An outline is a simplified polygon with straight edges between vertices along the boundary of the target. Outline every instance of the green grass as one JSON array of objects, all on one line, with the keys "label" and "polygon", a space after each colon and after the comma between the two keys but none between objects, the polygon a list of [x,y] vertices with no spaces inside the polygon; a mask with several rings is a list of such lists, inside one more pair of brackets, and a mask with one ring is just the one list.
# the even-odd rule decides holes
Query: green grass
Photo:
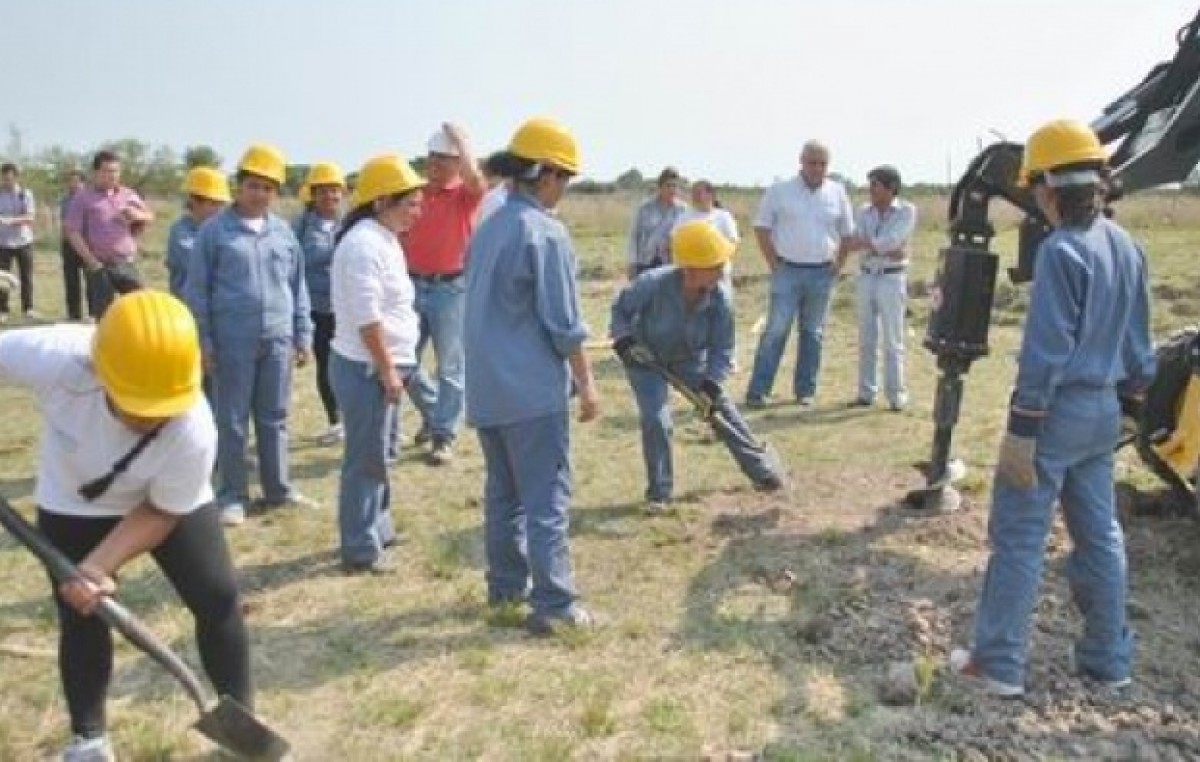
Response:
[{"label": "green grass", "polygon": [[[618,365],[604,353],[594,355],[604,407],[604,418],[572,430],[575,477],[572,550],[579,588],[603,625],[595,633],[537,640],[523,634],[521,607],[490,611],[485,603],[479,514],[484,468],[473,434],[465,433],[456,463],[444,469],[428,468],[410,449],[393,472],[394,512],[406,538],[396,553],[403,572],[391,578],[343,577],[336,572],[334,505],[339,454],[310,443],[324,427],[310,368],[296,375],[291,466],[301,490],[325,503],[325,511],[256,517],[228,534],[244,581],[260,713],[292,740],[301,760],[722,758],[735,752],[782,760],[925,758],[893,746],[898,719],[882,720],[873,696],[873,654],[830,648],[822,616],[901,618],[899,595],[879,598],[879,576],[894,568],[915,581],[909,597],[951,587],[970,599],[984,551],[981,528],[1018,336],[1023,292],[1003,290],[1006,306],[992,332],[992,354],[972,367],[954,449],[970,466],[968,498],[974,509],[934,529],[896,517],[895,502],[921,479],[911,464],[928,458],[935,366],[919,344],[929,306],[914,298],[908,361],[912,406],[904,414],[842,410],[854,393],[856,342],[851,280],[841,283],[826,338],[826,357],[815,411],[781,403],[748,416],[784,456],[797,485],[787,497],[754,494],[719,445],[704,443],[679,402],[675,449],[679,511],[653,519],[640,514],[643,479],[635,409]],[[41,572],[7,537],[0,542],[0,759],[34,759],[57,750],[67,735],[53,657],[55,624]],[[210,748],[187,728],[194,716],[184,696],[153,663],[122,646],[110,703],[111,726],[119,749],[131,759],[195,758]],[[1147,196],[1129,202],[1134,230],[1150,252],[1159,293],[1154,325],[1160,333],[1195,319],[1194,262],[1200,243],[1200,201]],[[621,270],[624,233],[633,198],[572,199],[562,214],[577,232],[586,314],[596,333],[603,333]],[[1184,601],[1181,621],[1196,621],[1192,554],[1177,525],[1149,523],[1131,538],[1135,594],[1152,602],[1159,593]],[[0,385],[0,493],[29,509],[40,422],[26,393]],[[122,594],[184,657],[197,664],[189,618],[151,563],[141,560],[124,572]],[[737,399],[744,391],[755,343],[749,328],[765,310],[765,278],[756,248],[747,242],[736,259],[739,374],[730,384]],[[942,241],[943,199],[924,199],[912,281],[928,281]],[[61,314],[57,253],[45,246],[38,251],[38,309],[51,317]],[[149,277],[162,283],[161,252],[168,211],[147,243]],[[945,705],[930,671],[915,718],[937,717]],[[1126,452],[1122,471],[1143,490],[1158,487]],[[996,245],[1010,262],[1016,238],[1007,215]],[[754,198],[735,195],[726,200],[745,227]],[[792,340],[776,388],[787,390],[795,351]],[[1175,666],[1180,673],[1200,671],[1200,655],[1192,650]],[[961,637],[969,622],[960,619],[938,637]],[[413,412],[405,410],[406,437],[415,431]],[[1146,651],[1155,648],[1155,633],[1142,632]],[[904,644],[914,658],[926,651],[915,642]],[[785,570],[796,582],[779,584]]]}]

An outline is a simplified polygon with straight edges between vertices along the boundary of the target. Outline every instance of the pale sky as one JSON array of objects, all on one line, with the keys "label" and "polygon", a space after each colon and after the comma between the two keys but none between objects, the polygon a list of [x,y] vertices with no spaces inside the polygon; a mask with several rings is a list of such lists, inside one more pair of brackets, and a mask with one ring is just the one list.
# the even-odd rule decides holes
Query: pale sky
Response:
[{"label": "pale sky", "polygon": [[464,124],[481,154],[502,147],[524,117],[554,115],[574,130],[582,146],[585,175],[606,181],[633,166],[650,175],[671,163],[689,177],[762,184],[796,173],[799,146],[814,137],[831,146],[833,170],[859,181],[876,163],[894,163],[909,181],[944,181],[997,133],[1021,142],[1040,122],[1063,115],[1089,120],[1175,51],[1174,32],[1197,14],[1193,0],[505,0],[6,0],[3,14],[6,84],[0,102],[0,124],[16,124],[29,151],[55,144],[88,151],[105,139],[129,137],[176,147],[209,143],[225,157],[227,170],[250,141],[273,141],[295,164],[334,159],[350,171],[379,152],[422,153],[428,135],[447,118]]}]

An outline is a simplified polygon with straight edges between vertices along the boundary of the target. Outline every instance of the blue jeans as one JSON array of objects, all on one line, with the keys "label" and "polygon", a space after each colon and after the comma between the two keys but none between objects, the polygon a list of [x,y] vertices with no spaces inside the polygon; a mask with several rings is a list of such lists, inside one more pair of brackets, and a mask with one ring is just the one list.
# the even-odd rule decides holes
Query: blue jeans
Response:
[{"label": "blue jeans", "polygon": [[568,616],[576,598],[568,545],[569,507],[572,483],[569,456],[569,417],[566,411],[504,426],[479,428],[478,433],[486,465],[484,523],[489,603],[524,600],[527,590],[535,614],[544,617]]},{"label": "blue jeans", "polygon": [[214,414],[218,435],[217,463],[219,472],[217,500],[222,507],[249,501],[246,449],[249,419],[253,417],[263,498],[268,502],[280,502],[290,497],[292,492],[288,477],[288,441],[287,422],[293,363],[293,347],[290,338],[262,339],[227,339],[219,336],[215,350],[216,369],[213,374],[216,402]]},{"label": "blue jeans", "polygon": [[906,278],[904,272],[888,274],[873,274],[861,273],[857,278],[857,304],[859,335],[859,375],[857,397],[862,400],[874,401],[878,390],[877,377],[878,343],[882,336],[885,392],[890,403],[895,406],[905,406],[909,400],[904,380],[904,342],[905,334]]},{"label": "blue jeans", "polygon": [[[387,404],[377,373],[371,363],[352,361],[333,350],[329,363],[329,381],[341,412],[345,435],[338,503],[338,518],[341,560],[349,564],[369,564],[377,561],[385,546],[395,540],[395,530],[390,510],[390,491],[387,455],[389,432],[393,420],[399,413],[398,405]],[[411,373],[412,368],[400,368],[402,377]]]},{"label": "blue jeans", "polygon": [[[673,467],[671,445],[673,426],[668,397],[668,383],[658,372],[635,365],[626,365],[625,370],[638,405],[643,455],[647,477],[646,500],[659,502],[668,501],[673,494]],[[756,485],[781,477],[765,452],[751,448],[746,442],[751,438],[748,426],[732,402],[725,396],[720,406],[720,413],[742,437],[731,436],[721,429],[714,429],[714,433],[726,447],[744,474]],[[698,385],[700,379],[697,368],[672,366],[671,370],[694,387]]]},{"label": "blue jeans", "polygon": [[[436,282],[414,278],[415,294],[414,309],[420,317],[420,338],[417,347],[418,368],[408,386],[409,395],[421,414],[424,423],[431,431],[435,442],[451,442],[456,438],[464,407],[464,370],[465,366],[463,342],[465,299],[465,282],[463,276],[450,281]],[[418,366],[425,347],[431,341],[436,361],[436,383]]]},{"label": "blue jeans", "polygon": [[1053,520],[1055,500],[1060,501],[1073,546],[1066,566],[1072,596],[1085,621],[1083,636],[1075,645],[1076,665],[1098,680],[1121,680],[1130,676],[1134,638],[1126,623],[1126,561],[1122,531],[1116,517],[1113,478],[1113,451],[1119,435],[1119,404],[1114,389],[1067,387],[1057,391],[1035,451],[1038,486],[1030,491],[996,483],[989,521],[991,553],[976,616],[972,657],[989,677],[1007,683],[1023,685],[1031,620],[1041,582],[1047,538]]},{"label": "blue jeans", "polygon": [[793,378],[793,393],[796,399],[815,395],[820,366],[824,324],[827,317],[836,277],[828,267],[799,267],[781,263],[771,276],[768,319],[755,354],[754,366],[747,394],[747,399],[760,400],[770,395],[793,321],[798,322],[799,334],[798,355]]}]

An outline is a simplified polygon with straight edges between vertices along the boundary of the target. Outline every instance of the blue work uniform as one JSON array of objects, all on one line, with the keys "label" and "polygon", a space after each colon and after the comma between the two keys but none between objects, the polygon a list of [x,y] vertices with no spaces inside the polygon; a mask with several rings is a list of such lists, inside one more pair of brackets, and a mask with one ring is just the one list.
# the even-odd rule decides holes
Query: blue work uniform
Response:
[{"label": "blue work uniform", "polygon": [[294,351],[311,349],[312,332],[300,245],[288,224],[278,216],[268,212],[258,232],[230,206],[213,216],[200,227],[186,281],[187,300],[196,318],[202,350],[215,365],[219,484],[216,496],[221,507],[243,506],[248,500],[248,480],[245,456],[248,420],[253,414],[263,497],[266,504],[282,503],[294,494],[288,478],[287,423]]},{"label": "blue work uniform", "polygon": [[336,399],[329,380],[330,347],[335,331],[335,322],[331,298],[331,268],[335,247],[335,237],[339,224],[338,220],[324,218],[310,209],[305,209],[294,224],[294,231],[300,244],[304,259],[305,281],[309,294],[311,312],[310,316],[313,323],[313,351],[316,362],[316,376],[318,392],[329,424],[336,425],[341,421]]},{"label": "blue work uniform", "polygon": [[1042,576],[1047,535],[1051,528],[1056,500],[1060,502],[1073,547],[1066,564],[1073,597],[1085,619],[1084,632],[1075,646],[1076,666],[1086,674],[1101,681],[1122,681],[1131,675],[1133,638],[1126,621],[1126,561],[1121,527],[1116,517],[1112,467],[1120,427],[1119,392],[1135,393],[1146,388],[1154,375],[1155,357],[1149,331],[1148,273],[1144,255],[1126,231],[1100,215],[1087,227],[1059,227],[1039,247],[1012,405],[1025,421],[1041,419],[1034,456],[1038,484],[1029,490],[996,480],[989,522],[989,539],[992,550],[976,616],[972,657],[988,677],[1011,685],[1024,684],[1030,623]]},{"label": "blue work uniform", "polygon": [[[733,299],[726,281],[721,281],[690,310],[684,300],[682,270],[672,265],[643,272],[621,291],[611,306],[610,334],[615,340],[630,335],[652,352],[659,363],[695,390],[704,379],[723,384],[730,371],[734,337]],[[647,474],[646,498],[657,503],[670,500],[673,489],[673,467],[671,451],[672,419],[668,401],[668,381],[657,371],[634,363],[624,366],[639,408],[643,455]],[[780,479],[763,451],[747,445],[753,439],[743,418],[726,395],[721,395],[721,413],[741,437],[718,428],[714,431],[745,473],[757,485]]]},{"label": "blue work uniform", "polygon": [[567,539],[571,482],[568,416],[571,381],[567,358],[580,350],[587,335],[577,289],[575,256],[566,227],[526,192],[516,192],[478,229],[469,245],[465,315],[466,403],[468,423],[477,428],[487,468],[484,517],[489,602],[523,600],[528,589],[535,616],[570,617],[576,598]]},{"label": "blue work uniform", "polygon": [[193,254],[195,241],[200,226],[190,214],[185,213],[171,225],[168,235],[165,265],[168,272],[168,285],[170,293],[181,299],[186,299],[186,291],[185,287],[188,269]]}]

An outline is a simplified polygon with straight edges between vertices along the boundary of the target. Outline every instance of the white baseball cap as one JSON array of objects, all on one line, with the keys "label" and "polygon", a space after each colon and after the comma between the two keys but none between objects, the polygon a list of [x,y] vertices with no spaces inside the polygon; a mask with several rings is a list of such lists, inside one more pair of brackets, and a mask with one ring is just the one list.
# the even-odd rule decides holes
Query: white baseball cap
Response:
[{"label": "white baseball cap", "polygon": [[428,153],[434,153],[447,156],[458,157],[460,154],[458,148],[444,130],[440,129],[431,135],[427,143],[427,149]]}]

